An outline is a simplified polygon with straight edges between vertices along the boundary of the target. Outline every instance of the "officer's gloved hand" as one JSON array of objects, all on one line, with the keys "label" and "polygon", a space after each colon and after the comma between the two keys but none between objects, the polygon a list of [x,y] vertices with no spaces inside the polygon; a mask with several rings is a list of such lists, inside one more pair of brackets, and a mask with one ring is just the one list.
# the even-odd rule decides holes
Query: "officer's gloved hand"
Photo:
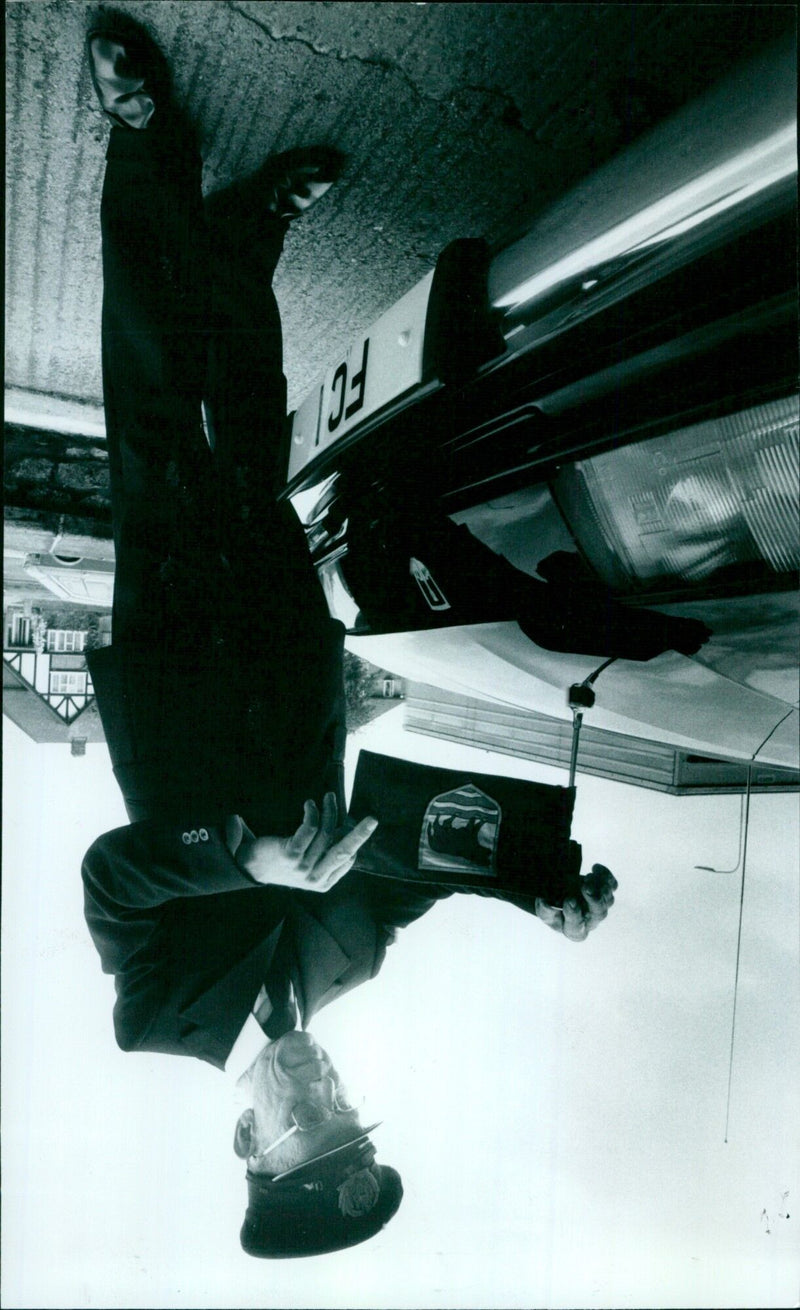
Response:
[{"label": "officer's gloved hand", "polygon": [[523,608],[517,616],[521,628],[534,642],[548,649],[642,661],[647,661],[669,649],[687,656],[695,654],[712,637],[712,631],[700,620],[680,617],[636,606],[627,606],[613,598],[607,587],[593,573],[577,553],[556,551],[537,564],[537,571],[552,590],[549,606]]},{"label": "officer's gloved hand", "polygon": [[616,878],[605,866],[594,864],[590,874],[579,877],[579,892],[565,900],[562,906],[552,906],[538,897],[535,904],[536,915],[550,927],[572,941],[579,942],[584,941],[590,932],[605,919],[614,900],[614,892],[618,885]]}]

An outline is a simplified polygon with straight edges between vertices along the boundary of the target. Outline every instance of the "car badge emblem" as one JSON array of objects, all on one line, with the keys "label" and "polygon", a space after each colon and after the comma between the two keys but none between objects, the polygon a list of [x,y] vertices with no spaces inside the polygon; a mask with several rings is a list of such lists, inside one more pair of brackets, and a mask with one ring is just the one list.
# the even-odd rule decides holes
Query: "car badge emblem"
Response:
[{"label": "car badge emblem", "polygon": [[436,611],[443,611],[451,608],[450,603],[426,566],[414,557],[410,557],[409,570],[430,609]]}]

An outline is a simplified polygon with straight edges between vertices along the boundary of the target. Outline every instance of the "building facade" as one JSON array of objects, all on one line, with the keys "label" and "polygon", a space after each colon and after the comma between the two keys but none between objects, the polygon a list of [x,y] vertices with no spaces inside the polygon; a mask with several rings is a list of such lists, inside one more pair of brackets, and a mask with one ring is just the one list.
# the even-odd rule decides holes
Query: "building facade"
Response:
[{"label": "building facade", "polygon": [[108,645],[111,639],[110,614],[77,615],[74,628],[60,615],[49,623],[43,607],[24,601],[6,606],[4,614],[3,647],[3,711],[28,735],[38,742],[70,742],[74,754],[82,754],[87,741],[105,740],[86,659],[86,651],[93,645]]}]

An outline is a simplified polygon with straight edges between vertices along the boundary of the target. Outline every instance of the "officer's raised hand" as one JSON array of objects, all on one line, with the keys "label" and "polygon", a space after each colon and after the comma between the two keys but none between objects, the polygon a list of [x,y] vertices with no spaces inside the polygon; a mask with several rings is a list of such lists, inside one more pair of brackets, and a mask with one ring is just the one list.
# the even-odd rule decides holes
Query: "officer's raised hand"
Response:
[{"label": "officer's raised hand", "polygon": [[579,877],[580,892],[564,901],[563,906],[551,906],[540,898],[536,900],[535,910],[538,918],[571,941],[580,942],[605,918],[614,902],[614,892],[618,885],[616,878],[605,866],[594,864],[590,874]]},{"label": "officer's raised hand", "polygon": [[331,791],[324,796],[321,813],[313,800],[305,801],[303,821],[294,834],[284,838],[265,836],[256,838],[247,833],[236,854],[237,863],[255,880],[266,885],[279,885],[306,891],[327,892],[352,868],[358,851],[379,825],[373,817],[366,818],[344,835],[337,831],[338,812],[335,794]]}]

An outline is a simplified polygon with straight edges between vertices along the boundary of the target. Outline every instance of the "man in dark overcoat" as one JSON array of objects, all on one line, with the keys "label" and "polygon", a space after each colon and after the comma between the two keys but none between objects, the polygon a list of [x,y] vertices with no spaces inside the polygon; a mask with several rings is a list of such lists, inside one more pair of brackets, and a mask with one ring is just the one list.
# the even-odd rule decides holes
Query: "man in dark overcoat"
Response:
[{"label": "man in dark overcoat", "polygon": [[[353,865],[377,827],[374,814],[348,821],[342,783],[345,736],[342,669],[344,627],[331,618],[292,506],[276,499],[287,416],[280,319],[270,284],[288,226],[335,182],[343,160],[333,148],[297,151],[269,160],[255,176],[204,199],[194,137],[174,102],[166,61],[147,33],[126,16],[105,9],[89,33],[88,54],[95,90],[112,123],[101,209],[104,292],[102,323],[103,378],[116,559],[112,646],[91,653],[89,664],[113,763],[131,823],[96,839],[83,861],[86,918],[105,970],[116,978],[115,1033],[121,1048],[197,1056],[224,1070],[241,1065],[254,1102],[237,1129],[237,1150],[250,1162],[251,1210],[246,1247],[257,1254],[307,1253],[370,1237],[399,1205],[399,1178],[372,1164],[362,1127],[345,1104],[329,1060],[296,1025],[379,970],[393,936],[459,884],[459,873],[437,876],[437,863],[479,872],[461,879],[464,889],[483,891],[504,829],[473,811],[468,834],[457,809],[429,811],[406,791],[407,813],[423,820],[433,864],[426,873],[377,849],[363,871]],[[512,898],[573,940],[581,940],[608,912],[616,882],[602,866],[580,881],[580,851],[569,841],[569,800],[559,804],[548,863],[571,868],[573,897],[539,896],[534,878]],[[311,1162],[313,1177],[292,1175],[276,1194],[271,1183],[280,1157],[284,1174]],[[290,1146],[266,1142],[282,1115]]]},{"label": "man in dark overcoat", "polygon": [[[334,149],[300,150],[269,160],[256,175],[203,199],[193,134],[173,101],[167,64],[147,33],[125,16],[104,11],[89,40],[89,63],[101,105],[112,121],[101,209],[104,291],[102,326],[103,373],[116,561],[112,646],[91,653],[91,671],[113,763],[132,823],[95,841],[84,862],[87,919],[105,967],[117,977],[116,1034],[122,1047],[194,1054],[222,1066],[267,974],[289,973],[304,1023],[323,1004],[377,971],[394,933],[450,889],[348,872],[375,822],[347,823],[342,781],[345,738],[342,667],[344,628],[331,618],[293,507],[276,499],[287,414],[280,320],[270,283],[289,224],[335,181],[342,159]],[[584,904],[579,922],[595,922]]]}]

